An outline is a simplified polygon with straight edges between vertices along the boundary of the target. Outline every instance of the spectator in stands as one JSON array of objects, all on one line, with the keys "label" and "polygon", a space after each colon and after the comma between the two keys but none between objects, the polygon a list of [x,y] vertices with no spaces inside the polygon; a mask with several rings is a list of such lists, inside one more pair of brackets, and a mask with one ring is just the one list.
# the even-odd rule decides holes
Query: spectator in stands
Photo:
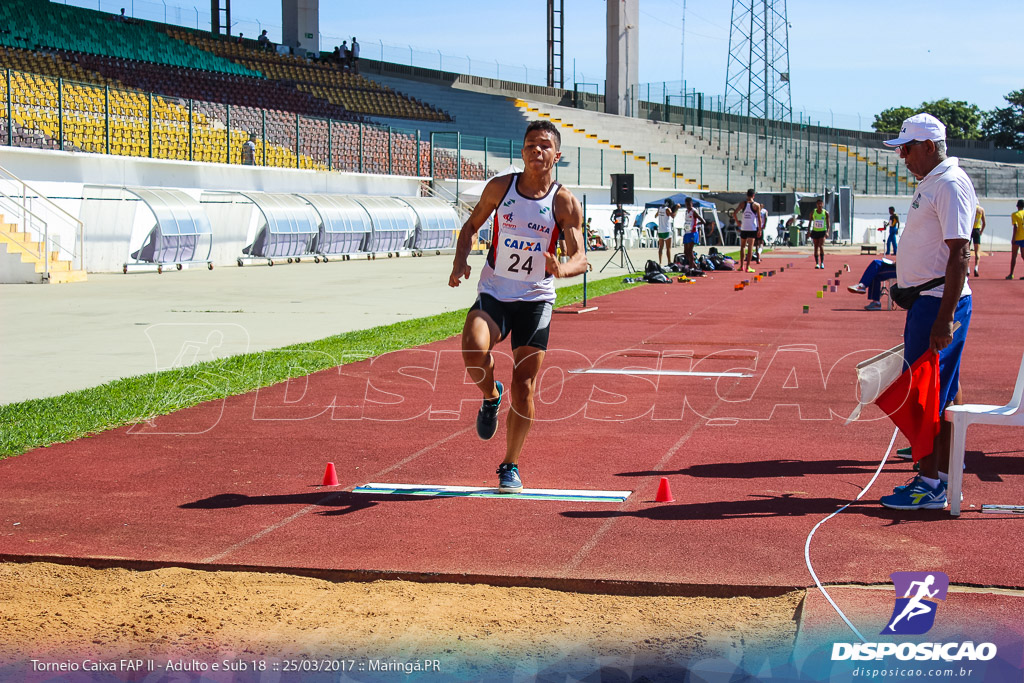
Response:
[{"label": "spectator in stands", "polygon": [[241,44],[242,44],[244,39],[244,35],[241,31],[236,39],[236,43]]},{"label": "spectator in stands", "polygon": [[112,20],[121,23],[125,23],[129,20],[125,13],[127,11],[122,7],[120,10],[120,15],[114,15]]},{"label": "spectator in stands", "polygon": [[344,70],[350,67],[351,55],[347,40],[345,39],[339,49],[339,62]]},{"label": "spectator in stands", "polygon": [[251,132],[249,140],[243,143],[241,152],[242,162],[243,165],[255,165],[255,159],[256,147],[255,143],[257,136]]},{"label": "spectator in stands", "polygon": [[867,294],[869,303],[865,306],[865,310],[881,310],[880,302],[881,286],[885,281],[896,278],[896,263],[887,259],[875,259],[866,269],[857,285],[848,286],[849,291],[856,294]]},{"label": "spectator in stands", "polygon": [[267,30],[263,30],[261,34],[257,39],[260,47],[267,49],[272,49],[272,44],[267,34]]},{"label": "spectator in stands", "polygon": [[352,41],[351,50],[350,67],[355,73],[359,74],[359,69],[358,64],[360,48],[355,36],[353,36]]}]

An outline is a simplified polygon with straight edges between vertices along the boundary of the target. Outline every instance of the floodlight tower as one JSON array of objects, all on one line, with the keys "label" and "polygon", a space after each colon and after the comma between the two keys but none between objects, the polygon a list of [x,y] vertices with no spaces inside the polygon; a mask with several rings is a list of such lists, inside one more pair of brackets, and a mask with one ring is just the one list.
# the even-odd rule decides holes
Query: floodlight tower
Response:
[{"label": "floodlight tower", "polygon": [[553,87],[564,88],[564,45],[563,41],[564,27],[564,0],[548,0],[547,5],[547,87]]},{"label": "floodlight tower", "polygon": [[786,0],[733,0],[724,108],[729,113],[774,121],[792,121],[788,44],[788,27]]}]

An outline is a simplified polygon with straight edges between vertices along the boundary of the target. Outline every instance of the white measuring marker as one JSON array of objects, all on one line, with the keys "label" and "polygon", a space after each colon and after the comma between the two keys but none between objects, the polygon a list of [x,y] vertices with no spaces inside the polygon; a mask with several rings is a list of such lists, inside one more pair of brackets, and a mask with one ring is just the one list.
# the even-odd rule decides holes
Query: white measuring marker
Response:
[{"label": "white measuring marker", "polygon": [[985,504],[982,507],[981,512],[985,513],[1004,514],[1024,514],[1024,506],[1018,505],[1009,505]]},{"label": "white measuring marker", "polygon": [[733,372],[705,372],[662,370],[643,369],[639,368],[635,369],[591,368],[583,369],[569,370],[569,374],[595,374],[618,375],[638,375],[671,376],[714,377],[724,377],[747,378],[753,377],[752,374]]},{"label": "white measuring marker", "polygon": [[616,503],[625,501],[632,491],[565,490],[557,489],[531,489],[525,488],[518,494],[499,493],[497,488],[445,485],[369,483],[354,488],[353,493],[372,494],[410,495],[448,497],[512,498],[519,499],[588,502],[605,502]]}]

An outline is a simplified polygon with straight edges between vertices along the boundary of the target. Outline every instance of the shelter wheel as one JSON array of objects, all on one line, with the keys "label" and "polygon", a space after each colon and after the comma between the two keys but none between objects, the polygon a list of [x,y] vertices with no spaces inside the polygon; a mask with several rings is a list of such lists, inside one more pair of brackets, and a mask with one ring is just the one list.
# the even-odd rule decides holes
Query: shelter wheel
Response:
[{"label": "shelter wheel", "polygon": [[287,258],[287,263],[289,264],[293,263],[293,259],[290,257]]},{"label": "shelter wheel", "polygon": [[300,257],[296,257],[295,259],[295,263],[301,263],[301,259]]},{"label": "shelter wheel", "polygon": [[241,258],[237,258],[236,262],[238,266],[239,267],[243,267],[243,262]]},{"label": "shelter wheel", "polygon": [[395,255],[391,252],[388,252],[388,258],[391,258]]},{"label": "shelter wheel", "polygon": [[212,262],[208,262],[208,270],[212,270],[214,269],[214,265]]},{"label": "shelter wheel", "polygon": [[183,266],[179,263],[180,264],[176,264],[176,269],[179,271],[181,271]]},{"label": "shelter wheel", "polygon": [[268,266],[272,267],[274,264],[274,263],[273,259],[268,259],[267,262]]},{"label": "shelter wheel", "polygon": [[324,256],[322,260],[323,260],[324,263],[327,263],[329,259],[328,258],[327,256]]},{"label": "shelter wheel", "polygon": [[314,256],[314,263],[318,264],[319,262],[320,264],[320,260],[319,256]]},{"label": "shelter wheel", "polygon": [[436,255],[440,256],[441,255],[441,251],[436,249],[435,254]]},{"label": "shelter wheel", "polygon": [[162,265],[158,265],[157,269],[157,273],[160,274],[162,274],[163,270]]}]

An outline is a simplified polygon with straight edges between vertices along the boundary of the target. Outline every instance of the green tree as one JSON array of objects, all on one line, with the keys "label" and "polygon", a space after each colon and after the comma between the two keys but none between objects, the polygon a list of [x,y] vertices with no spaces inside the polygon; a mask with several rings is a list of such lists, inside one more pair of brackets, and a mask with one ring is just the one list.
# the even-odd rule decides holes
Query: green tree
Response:
[{"label": "green tree", "polygon": [[984,139],[994,142],[997,146],[1024,151],[1024,89],[1011,92],[1004,97],[1010,106],[1002,108],[997,108],[985,114],[982,126],[982,131]]},{"label": "green tree", "polygon": [[895,133],[900,131],[903,120],[915,114],[926,112],[936,117],[945,124],[948,139],[977,139],[981,137],[979,126],[982,120],[983,113],[977,106],[963,101],[951,101],[947,97],[933,102],[924,102],[916,108],[903,106],[887,109],[876,115],[872,125],[876,132]]},{"label": "green tree", "polygon": [[916,110],[905,106],[901,106],[887,109],[875,115],[875,119],[872,126],[876,132],[883,133],[896,133],[900,132],[902,121],[918,112]]},{"label": "green tree", "polygon": [[946,125],[947,138],[967,140],[979,139],[981,135],[979,126],[982,119],[982,112],[976,105],[961,101],[952,101],[947,98],[928,103],[922,103],[920,111],[925,111],[935,116]]}]

